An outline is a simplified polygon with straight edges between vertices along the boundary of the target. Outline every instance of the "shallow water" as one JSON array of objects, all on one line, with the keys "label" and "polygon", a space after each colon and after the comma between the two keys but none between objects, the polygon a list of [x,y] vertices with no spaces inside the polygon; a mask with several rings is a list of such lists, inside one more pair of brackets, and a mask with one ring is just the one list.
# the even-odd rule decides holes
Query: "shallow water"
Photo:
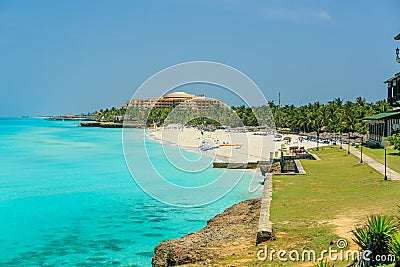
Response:
[{"label": "shallow water", "polygon": [[[47,121],[40,119],[0,118],[0,265],[21,266],[37,265],[48,266],[150,266],[154,248],[160,241],[176,238],[204,227],[207,220],[238,201],[260,196],[260,190],[252,194],[247,191],[252,174],[247,172],[234,190],[221,199],[206,206],[191,208],[183,208],[166,205],[150,197],[141,190],[132,178],[126,165],[122,150],[121,129],[109,129],[77,127],[78,122]],[[168,173],[168,180],[188,186],[196,186],[208,183],[224,172],[236,175],[235,171],[207,168],[200,173],[195,174],[182,171],[169,164],[161,157],[156,156],[162,152],[162,147],[159,143],[149,141],[147,148],[158,168],[164,173]],[[196,160],[198,155],[184,151],[185,157]],[[142,130],[131,130],[140,135]],[[137,155],[138,162],[144,155]]]}]

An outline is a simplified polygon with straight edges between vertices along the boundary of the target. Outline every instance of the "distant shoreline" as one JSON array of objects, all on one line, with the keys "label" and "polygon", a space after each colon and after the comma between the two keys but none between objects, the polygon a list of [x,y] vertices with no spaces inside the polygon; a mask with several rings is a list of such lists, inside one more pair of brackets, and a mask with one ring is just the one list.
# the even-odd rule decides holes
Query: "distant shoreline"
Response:
[{"label": "distant shoreline", "polygon": [[106,122],[90,121],[86,121],[88,122],[83,122],[78,125],[80,127],[91,127],[110,128],[139,128],[141,129],[145,128],[144,126],[140,125],[124,123]]}]

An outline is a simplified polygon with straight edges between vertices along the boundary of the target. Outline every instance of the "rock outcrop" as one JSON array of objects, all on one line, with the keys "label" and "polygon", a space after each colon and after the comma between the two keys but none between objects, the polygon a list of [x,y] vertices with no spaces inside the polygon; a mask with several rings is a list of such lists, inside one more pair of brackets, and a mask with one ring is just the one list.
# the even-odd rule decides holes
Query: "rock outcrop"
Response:
[{"label": "rock outcrop", "polygon": [[259,220],[261,201],[260,199],[252,199],[238,203],[227,209],[222,213],[209,220],[206,227],[197,232],[186,235],[179,239],[164,241],[156,247],[152,262],[152,267],[165,267],[193,263],[206,263],[213,259],[229,255],[237,248],[241,248],[244,244],[255,245]]}]

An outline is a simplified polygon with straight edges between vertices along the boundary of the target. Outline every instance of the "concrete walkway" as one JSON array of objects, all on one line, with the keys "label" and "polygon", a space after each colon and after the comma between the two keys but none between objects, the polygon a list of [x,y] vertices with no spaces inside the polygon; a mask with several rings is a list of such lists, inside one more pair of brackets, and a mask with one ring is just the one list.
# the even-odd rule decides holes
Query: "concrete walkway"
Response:
[{"label": "concrete walkway", "polygon": [[269,173],[265,176],[263,190],[263,194],[261,202],[261,207],[259,221],[257,236],[256,240],[256,244],[258,244],[269,240],[273,237],[272,224],[270,220],[270,206],[272,198],[272,175],[273,174]]},{"label": "concrete walkway", "polygon": [[[372,158],[368,156],[363,153],[363,162],[367,164],[376,170],[384,176],[385,170],[385,166]],[[387,175],[388,179],[395,180],[400,180],[400,174],[391,169],[387,167],[386,170]],[[351,146],[350,147],[350,152],[354,155],[359,158],[361,158],[361,152],[357,149]],[[347,146],[343,146],[343,150],[347,150]]]}]

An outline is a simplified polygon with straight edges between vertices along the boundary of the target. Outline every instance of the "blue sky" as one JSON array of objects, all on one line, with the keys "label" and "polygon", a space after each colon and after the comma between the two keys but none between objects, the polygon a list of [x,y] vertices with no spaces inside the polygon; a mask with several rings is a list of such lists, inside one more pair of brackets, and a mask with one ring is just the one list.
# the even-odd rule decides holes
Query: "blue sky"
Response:
[{"label": "blue sky", "polygon": [[[304,104],[315,101],[325,102],[336,97],[352,100],[363,95],[369,102],[386,98],[386,89],[383,81],[400,71],[400,65],[395,62],[395,49],[400,43],[392,38],[400,32],[400,1],[337,0],[261,1],[229,0],[107,1],[101,0],[61,1],[39,0],[32,1],[10,0],[0,0],[0,116],[56,114],[88,112],[108,107],[122,105],[147,78],[164,68],[179,63],[196,60],[204,60],[220,62],[238,69],[254,80],[264,93],[267,99],[277,101],[277,94],[281,93],[283,104]],[[229,97],[224,100],[231,104],[238,103]],[[214,93],[224,97],[224,90]]]}]

